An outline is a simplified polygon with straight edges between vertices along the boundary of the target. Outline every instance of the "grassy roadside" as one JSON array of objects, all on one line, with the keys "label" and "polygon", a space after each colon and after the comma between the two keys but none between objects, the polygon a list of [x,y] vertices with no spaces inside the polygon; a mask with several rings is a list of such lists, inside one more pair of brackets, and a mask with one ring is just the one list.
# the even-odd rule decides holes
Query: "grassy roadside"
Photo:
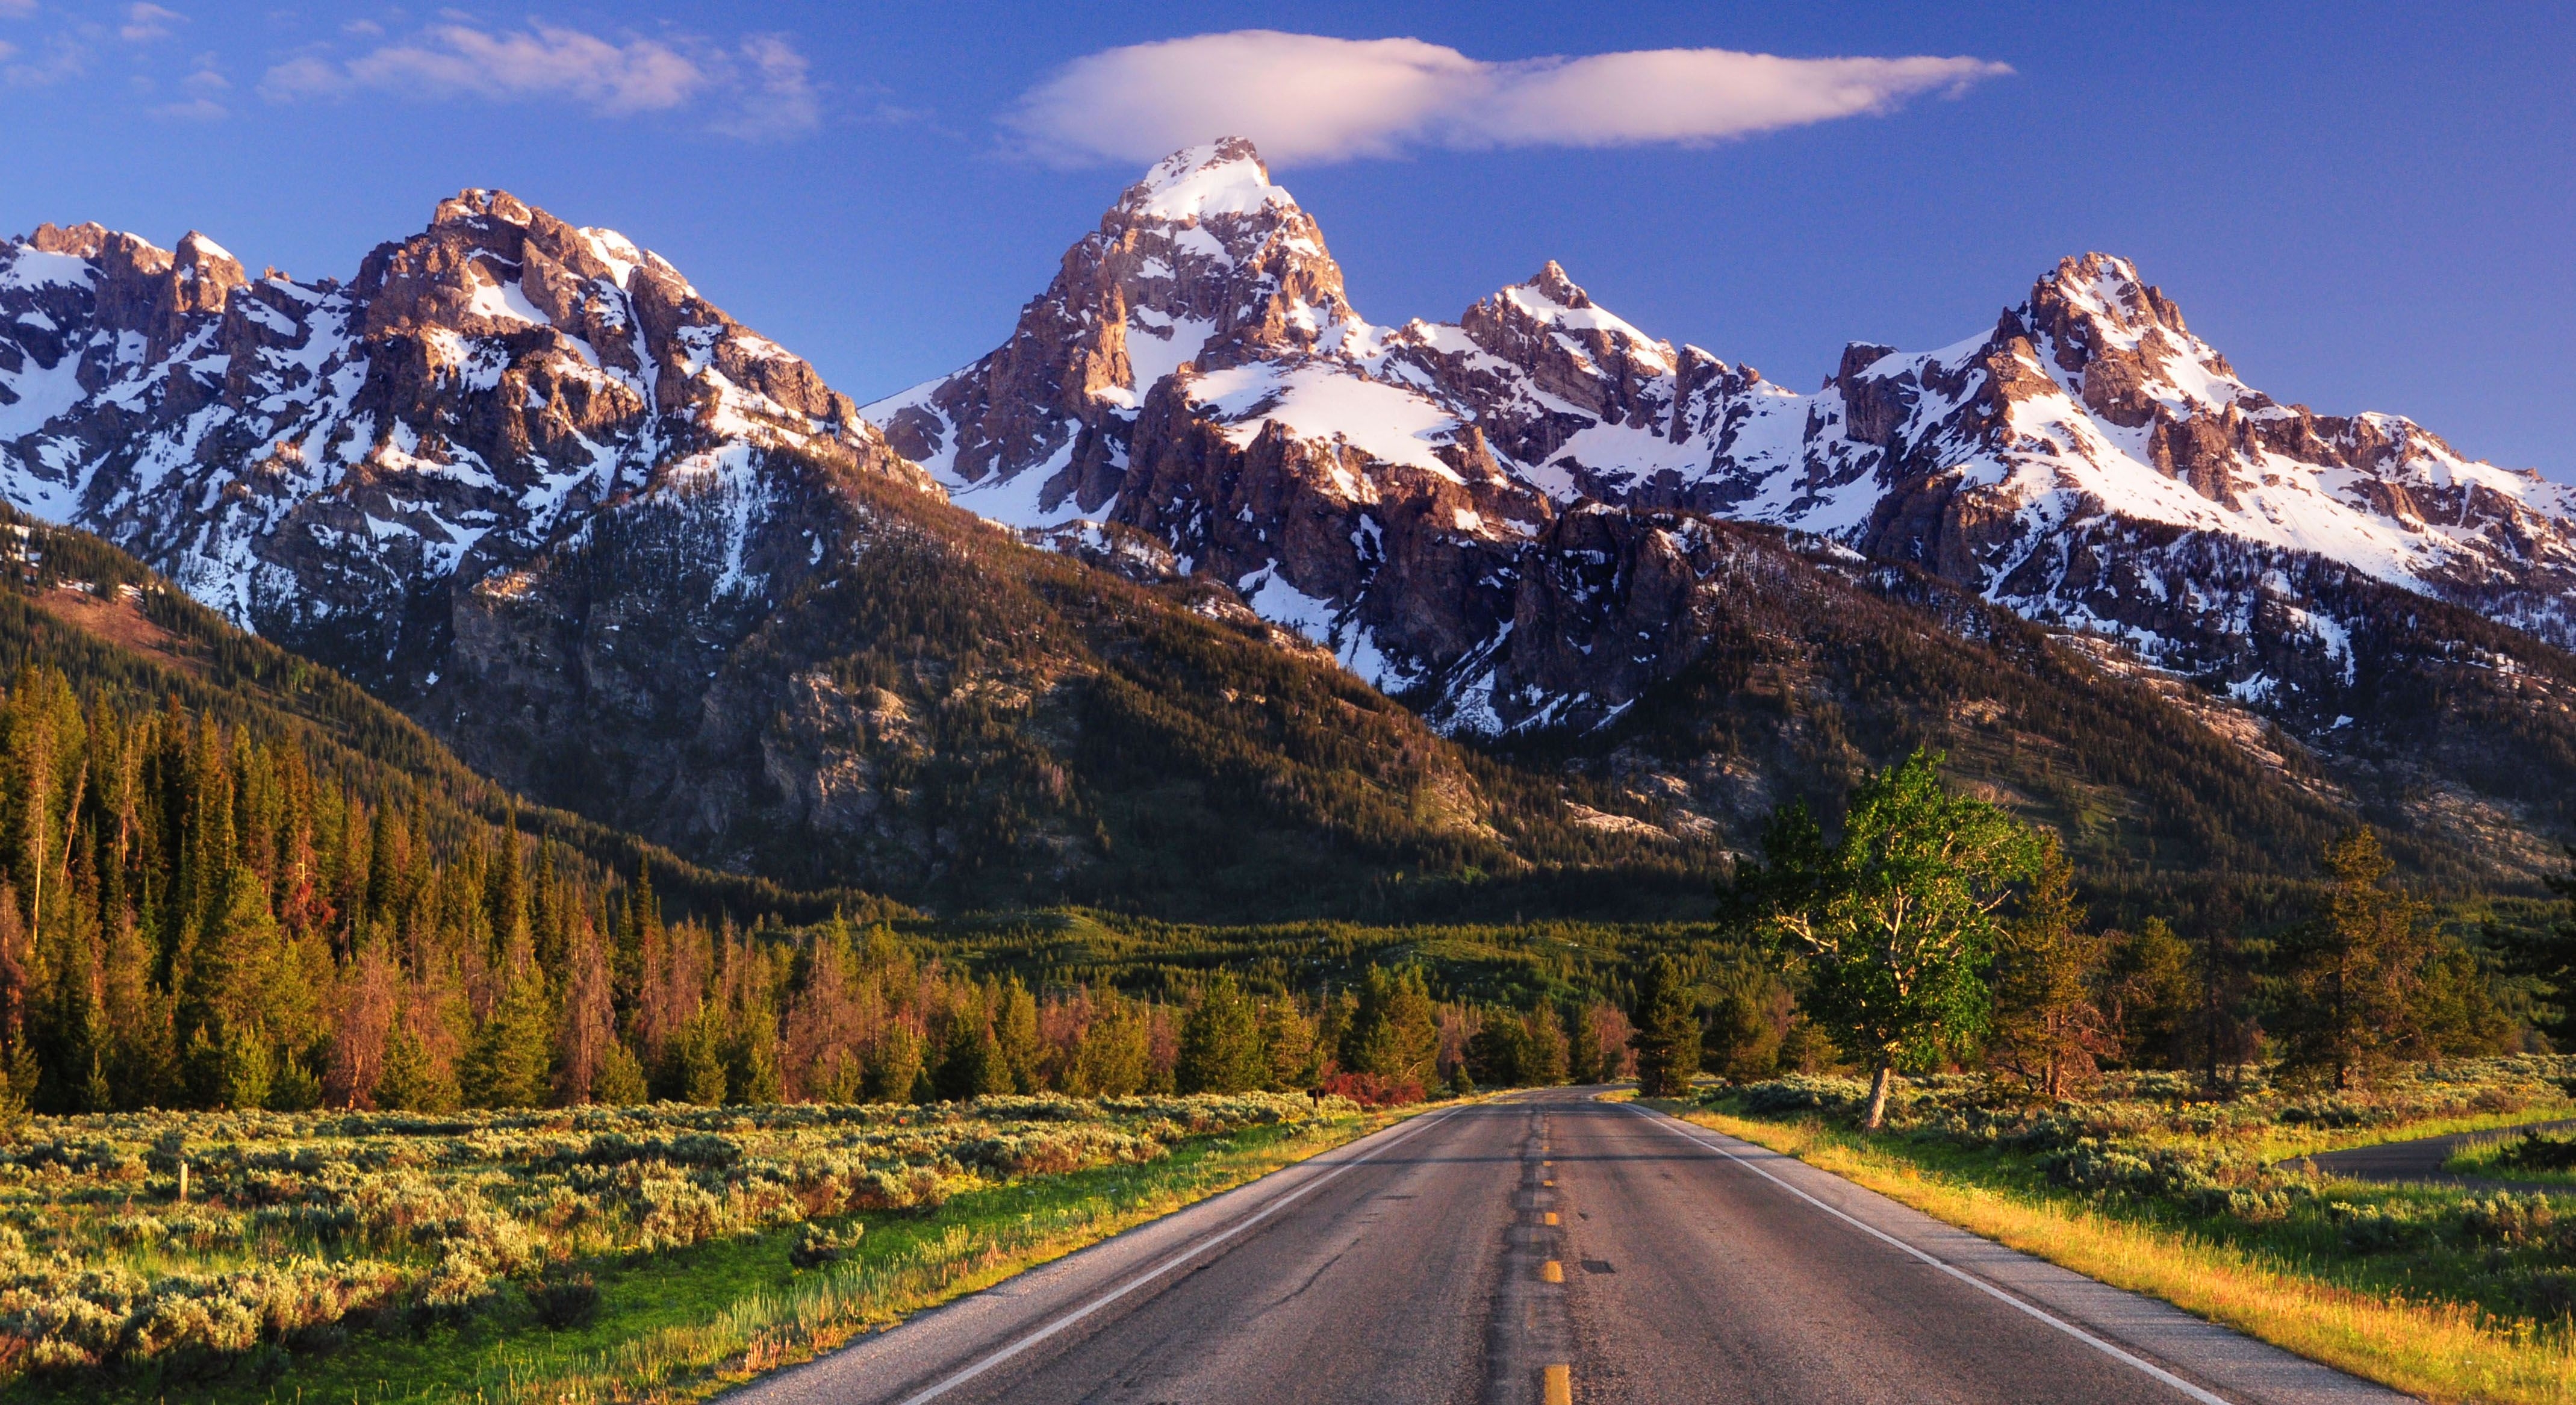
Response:
[{"label": "grassy roadside", "polygon": [[789,1261],[795,1228],[711,1239],[684,1249],[599,1259],[585,1265],[599,1289],[596,1312],[585,1325],[548,1331],[530,1303],[517,1301],[407,1333],[352,1333],[335,1351],[275,1356],[272,1370],[238,1366],[197,1382],[163,1371],[22,1380],[0,1400],[325,1405],[329,1402],[674,1402],[702,1399],[766,1371],[813,1357],[912,1313],[980,1288],[1384,1127],[1399,1114],[1346,1112],[1321,1119],[1185,1138],[1158,1160],[1018,1178],[956,1194],[933,1212],[866,1216],[866,1231],[842,1261],[802,1270]]},{"label": "grassy roadside", "polygon": [[[1783,1122],[1740,1116],[1684,1104],[1657,1102],[1649,1105],[1808,1162],[1964,1229],[2125,1289],[2142,1292],[2314,1359],[2434,1401],[2576,1402],[2576,1359],[2564,1317],[2547,1327],[2444,1294],[2453,1284],[2419,1282],[2420,1263],[2392,1254],[2385,1261],[2289,1233],[2286,1222],[2234,1228],[2222,1218],[2115,1201],[2060,1189],[2012,1156],[1895,1136],[1867,1137],[1811,1116]],[[2381,1205],[2427,1201],[2432,1192],[2394,1187],[2358,1192],[2337,1203]]]},{"label": "grassy roadside", "polygon": [[2458,1175],[2567,1187],[2576,1192],[2576,1134],[2513,1133],[2506,1131],[2472,1138],[2460,1146],[2444,1164],[2443,1170]]}]

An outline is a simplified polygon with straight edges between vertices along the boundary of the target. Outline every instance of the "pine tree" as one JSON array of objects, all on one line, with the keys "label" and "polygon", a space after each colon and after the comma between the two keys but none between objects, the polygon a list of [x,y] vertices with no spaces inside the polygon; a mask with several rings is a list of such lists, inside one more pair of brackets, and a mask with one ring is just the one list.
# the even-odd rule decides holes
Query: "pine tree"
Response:
[{"label": "pine tree", "polygon": [[1639,1095],[1647,1097],[1675,1097],[1685,1094],[1698,1070],[1703,1037],[1696,1011],[1694,993],[1687,974],[1673,957],[1659,954],[1650,964],[1640,988],[1632,1045],[1635,1049]]},{"label": "pine tree", "polygon": [[590,1086],[589,1099],[593,1103],[615,1107],[643,1104],[648,1096],[646,1079],[640,1062],[630,1048],[621,1041],[611,1040],[603,1049]]},{"label": "pine tree", "polygon": [[2086,915],[2074,897],[2072,871],[2054,837],[2044,840],[2038,876],[2001,942],[1994,980],[1994,1053],[1999,1063],[2049,1102],[2061,1100],[2096,1077],[2098,1058],[2116,1048],[2097,998],[2109,964],[2109,939],[2087,927]]},{"label": "pine tree", "polygon": [[1012,1092],[1035,1093],[1043,1089],[1039,1071],[1043,1050],[1039,1039],[1036,1002],[1016,975],[988,994],[994,1036],[1010,1079]]},{"label": "pine tree", "polygon": [[1149,1081],[1150,1032],[1145,1016],[1134,1001],[1106,989],[1095,999],[1093,1016],[1080,1035],[1072,1061],[1072,1074],[1067,1091],[1088,1096],[1122,1096],[1141,1091]]},{"label": "pine tree", "polygon": [[1357,1004],[1343,1042],[1342,1063],[1351,1070],[1426,1089],[1435,1081],[1440,1039],[1435,1013],[1420,969],[1409,966],[1397,974],[1372,966],[1363,980]]},{"label": "pine tree", "polygon": [[543,975],[536,967],[523,929],[514,949],[504,960],[503,992],[476,1033],[459,1073],[460,1091],[467,1107],[499,1109],[544,1106],[550,1090],[548,1075],[553,1053],[556,1013],[551,1007]]},{"label": "pine tree", "polygon": [[1261,1043],[1258,1013],[1231,972],[1221,972],[1205,985],[1184,1021],[1174,1077],[1180,1093],[1237,1093],[1260,1087],[1267,1077],[1267,1060]]},{"label": "pine tree", "polygon": [[2429,1052],[2423,996],[2426,977],[2439,947],[2425,904],[2385,884],[2393,868],[2373,832],[2365,827],[2331,846],[2326,857],[2332,880],[2325,911],[2283,940],[2276,1024],[2285,1069],[2326,1077],[2337,1090],[2345,1090],[2391,1060]]},{"label": "pine tree", "polygon": [[373,1093],[378,1108],[430,1113],[456,1111],[462,1100],[452,1068],[440,1059],[411,1021],[398,1018],[387,1038],[383,1068]]},{"label": "pine tree", "polygon": [[1262,1003],[1260,1041],[1267,1054],[1267,1070],[1262,1086],[1274,1091],[1295,1091],[1314,1087],[1320,1082],[1322,1050],[1314,1024],[1299,1008],[1295,999],[1283,998]]},{"label": "pine tree", "polygon": [[2185,1057],[2186,1035],[2197,993],[2192,976],[2192,951],[2161,917],[2148,917],[2135,934],[2122,934],[2114,940],[2105,1016],[2122,1061],[2131,1068],[2178,1066]]},{"label": "pine tree", "polygon": [[915,1101],[913,1090],[923,1071],[923,1058],[920,1038],[910,1024],[897,1019],[881,1031],[867,1059],[862,1087],[864,1099],[871,1103],[893,1103]]},{"label": "pine tree", "polygon": [[554,1102],[561,1107],[594,1100],[594,1091],[615,1040],[612,980],[607,951],[587,917],[575,917],[555,1050]]}]

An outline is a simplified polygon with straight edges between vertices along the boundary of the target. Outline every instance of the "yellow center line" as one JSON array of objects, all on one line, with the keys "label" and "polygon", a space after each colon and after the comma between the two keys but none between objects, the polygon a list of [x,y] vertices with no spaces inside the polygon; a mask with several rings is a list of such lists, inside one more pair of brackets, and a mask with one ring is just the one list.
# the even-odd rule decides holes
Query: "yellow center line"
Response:
[{"label": "yellow center line", "polygon": [[1558,1216],[1556,1212],[1545,1212],[1544,1223],[1549,1226],[1554,1226],[1558,1224]]},{"label": "yellow center line", "polygon": [[1554,1188],[1555,1182],[1551,1179],[1546,1179],[1542,1181],[1543,1188]]},{"label": "yellow center line", "polygon": [[1570,1368],[1564,1364],[1548,1364],[1543,1369],[1543,1391],[1544,1405],[1571,1405]]},{"label": "yellow center line", "polygon": [[1539,1274],[1543,1282],[1552,1283],[1562,1283],[1564,1279],[1564,1272],[1560,1261],[1550,1260],[1543,1263]]}]

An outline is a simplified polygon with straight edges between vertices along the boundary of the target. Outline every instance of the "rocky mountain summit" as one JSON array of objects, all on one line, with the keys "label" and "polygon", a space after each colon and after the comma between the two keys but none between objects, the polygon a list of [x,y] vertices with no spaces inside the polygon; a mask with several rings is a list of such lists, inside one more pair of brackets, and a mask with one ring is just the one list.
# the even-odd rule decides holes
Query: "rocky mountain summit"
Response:
[{"label": "rocky mountain summit", "polygon": [[2323,727],[2350,715],[2363,619],[2336,614],[2335,602],[2373,582],[2465,607],[2561,647],[2576,639],[2576,491],[2464,458],[2414,423],[2391,415],[2322,416],[2252,390],[2127,261],[2092,253],[2063,261],[1986,335],[1922,355],[1856,342],[1821,391],[1801,396],[1699,348],[1655,339],[1599,306],[1554,262],[1446,322],[1373,326],[1351,308],[1319,230],[1239,139],[1177,153],[1154,168],[1078,243],[1004,346],[980,362],[864,411],[965,506],[1024,529],[1095,518],[1146,532],[1192,569],[1235,585],[1264,617],[1308,632],[1375,684],[1414,697],[1449,729],[1493,733],[1551,724],[1596,725],[1690,660],[1692,582],[1708,578],[1690,537],[1612,509],[1673,509],[1812,532],[1875,559],[1913,562],[2035,620],[2112,636],[2141,659]]},{"label": "rocky mountain summit", "polygon": [[159,566],[197,597],[269,635],[375,683],[425,686],[451,642],[465,590],[590,530],[602,509],[687,500],[709,525],[730,586],[748,587],[760,522],[781,504],[778,454],[929,487],[807,363],[729,319],[670,265],[611,231],[575,228],[502,192],[470,190],[438,204],[427,230],[369,253],[353,281],[300,282],[272,270],[256,279],[214,242],[192,232],[171,252],[94,225],[50,227],[0,249],[0,484],[13,504],[51,520],[92,529]]}]

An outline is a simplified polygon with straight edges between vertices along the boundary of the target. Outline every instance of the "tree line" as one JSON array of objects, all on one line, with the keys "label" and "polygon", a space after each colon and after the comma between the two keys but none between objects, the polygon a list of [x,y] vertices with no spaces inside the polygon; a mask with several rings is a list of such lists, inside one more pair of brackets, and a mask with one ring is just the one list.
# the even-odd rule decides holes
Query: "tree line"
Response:
[{"label": "tree line", "polygon": [[[1942,782],[1939,756],[1920,752],[1853,788],[1839,836],[1830,836],[1803,805],[1784,806],[1769,823],[1759,859],[1744,861],[1720,890],[1722,916],[1742,939],[1740,959],[1707,971],[1661,956],[1643,980],[1637,1015],[1639,1080],[1654,1092],[1679,1088],[1708,1060],[1731,1077],[1760,1077],[1778,1068],[1854,1067],[1872,1078],[1867,1121],[1879,1125],[1896,1071],[1982,1067],[2052,1101],[2081,1092],[2107,1067],[2193,1069],[2215,1094],[2244,1066],[2264,1060],[2288,1077],[2351,1090],[2393,1062],[2499,1050],[2520,1032],[2495,999],[2493,978],[2514,973],[2538,979],[2544,996],[2576,997],[2576,921],[2532,937],[2496,933],[2489,962],[2434,922],[2427,904],[2391,881],[2394,866],[2373,830],[2358,828],[2330,842],[2313,912],[2260,941],[2211,926],[2189,942],[2152,917],[2130,932],[2094,925],[2077,895],[2076,872],[2054,837]],[[2565,999],[2544,1033],[2576,1035],[2576,999]]]}]

